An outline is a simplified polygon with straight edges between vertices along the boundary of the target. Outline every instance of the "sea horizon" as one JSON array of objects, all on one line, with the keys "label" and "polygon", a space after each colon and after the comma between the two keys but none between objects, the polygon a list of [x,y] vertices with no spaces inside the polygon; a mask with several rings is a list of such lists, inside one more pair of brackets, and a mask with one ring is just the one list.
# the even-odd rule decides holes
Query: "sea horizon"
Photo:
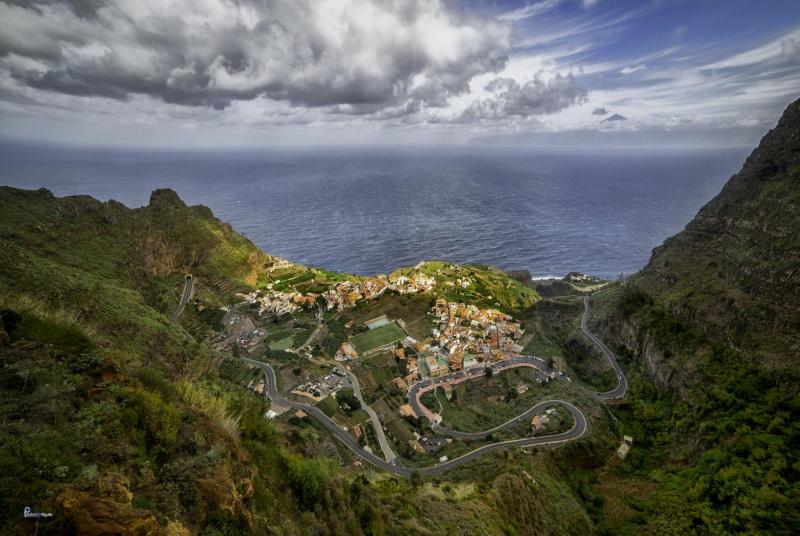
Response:
[{"label": "sea horizon", "polygon": [[323,147],[227,151],[139,150],[0,143],[0,184],[28,189],[47,188],[57,195],[90,195],[104,201],[113,199],[130,207],[146,206],[152,189],[173,188],[187,204],[202,204],[269,253],[294,262],[340,272],[372,276],[427,260],[493,265],[504,270],[528,270],[535,279],[561,277],[576,271],[610,279],[637,271],[649,260],[651,250],[677,231],[720,190],[723,183],[737,170],[748,151],[744,148],[634,150],[630,149],[556,150],[547,148],[403,147]]}]

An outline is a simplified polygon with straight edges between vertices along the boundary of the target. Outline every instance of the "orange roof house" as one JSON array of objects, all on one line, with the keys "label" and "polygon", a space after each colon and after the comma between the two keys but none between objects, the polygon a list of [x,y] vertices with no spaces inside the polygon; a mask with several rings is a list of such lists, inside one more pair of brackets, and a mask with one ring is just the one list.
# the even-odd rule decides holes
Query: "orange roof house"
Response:
[{"label": "orange roof house", "polygon": [[538,430],[542,425],[542,420],[540,415],[536,415],[532,418],[531,425],[535,430]]}]

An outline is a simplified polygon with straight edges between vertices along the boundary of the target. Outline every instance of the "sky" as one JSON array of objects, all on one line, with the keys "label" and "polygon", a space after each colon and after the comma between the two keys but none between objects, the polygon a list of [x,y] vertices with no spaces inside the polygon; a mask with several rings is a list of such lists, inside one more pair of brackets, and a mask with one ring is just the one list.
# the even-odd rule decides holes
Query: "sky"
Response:
[{"label": "sky", "polygon": [[290,145],[385,144],[476,144],[578,146],[750,146],[774,124],[785,106],[800,96],[800,2],[771,0],[541,0],[535,1],[349,0],[0,0],[0,140],[160,148],[242,148]]}]

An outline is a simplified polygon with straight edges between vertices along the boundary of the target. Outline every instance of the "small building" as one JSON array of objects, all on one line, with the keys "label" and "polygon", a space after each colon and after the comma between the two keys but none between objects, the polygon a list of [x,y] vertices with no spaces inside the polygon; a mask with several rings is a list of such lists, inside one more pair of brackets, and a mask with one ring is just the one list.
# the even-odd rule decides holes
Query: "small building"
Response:
[{"label": "small building", "polygon": [[433,355],[429,355],[425,357],[424,364],[429,376],[432,377],[439,377],[447,374],[449,370],[449,363],[446,361]]},{"label": "small building", "polygon": [[408,386],[404,379],[401,377],[397,377],[393,379],[393,383],[397,388],[399,390],[403,393],[407,392],[408,390]]},{"label": "small building", "polygon": [[542,419],[540,415],[536,415],[532,417],[531,425],[534,430],[538,430],[541,428],[542,424]]},{"label": "small building", "polygon": [[398,409],[399,412],[402,417],[413,417],[416,415],[415,414],[410,404],[402,404]]},{"label": "small building", "polygon": [[408,445],[416,452],[425,454],[424,453],[426,452],[424,448],[420,444],[418,440],[417,440],[412,439],[408,441]]},{"label": "small building", "polygon": [[335,360],[340,361],[344,361],[349,360],[356,359],[358,356],[357,352],[349,342],[345,342],[341,344],[339,349],[334,357]]},{"label": "small building", "polygon": [[469,370],[480,367],[480,363],[477,359],[475,355],[470,353],[465,353],[463,363],[463,370]]},{"label": "small building", "polygon": [[628,454],[630,449],[630,445],[627,443],[623,442],[617,450],[617,454],[619,458],[624,460],[627,455]]},{"label": "small building", "polygon": [[307,413],[302,410],[298,410],[298,411],[294,413],[294,417],[298,418],[299,419],[303,419],[307,417],[308,416]]}]

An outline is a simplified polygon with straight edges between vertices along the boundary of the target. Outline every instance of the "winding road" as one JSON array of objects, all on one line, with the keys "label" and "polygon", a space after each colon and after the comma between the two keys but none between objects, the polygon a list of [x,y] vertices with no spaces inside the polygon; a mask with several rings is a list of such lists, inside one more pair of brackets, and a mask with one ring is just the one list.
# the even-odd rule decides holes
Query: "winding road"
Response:
[{"label": "winding road", "polygon": [[318,309],[316,315],[317,325],[315,329],[309,336],[305,342],[294,351],[296,353],[302,353],[309,349],[312,342],[318,336],[321,331],[323,327],[323,318],[324,312],[320,304],[317,305]]},{"label": "winding road", "polygon": [[[409,477],[415,473],[424,476],[439,475],[467,463],[488,452],[510,448],[561,444],[581,438],[587,433],[588,427],[585,415],[572,403],[562,400],[549,400],[540,402],[520,415],[492,429],[480,432],[461,432],[440,427],[435,415],[418,401],[422,393],[444,383],[465,381],[482,376],[485,369],[474,369],[470,371],[461,371],[444,377],[425,380],[414,385],[409,393],[409,402],[417,415],[431,420],[434,430],[445,435],[467,440],[481,439],[496,431],[512,425],[551,406],[560,405],[566,408],[575,420],[570,430],[555,434],[495,442],[480,447],[454,459],[432,466],[416,468],[402,466],[389,447],[381,444],[385,460],[365,450],[352,435],[315,406],[290,400],[282,396],[278,389],[274,371],[269,364],[243,357],[242,359],[260,368],[264,373],[266,380],[265,394],[278,405],[302,410],[313,417],[351,450],[355,455],[374,466],[400,476]],[[627,380],[614,355],[588,328],[587,321],[592,309],[588,295],[584,299],[584,311],[581,321],[581,331],[598,347],[618,374],[618,386],[611,391],[593,394],[602,400],[624,397],[628,387]],[[499,370],[521,366],[529,366],[548,376],[555,371],[542,360],[532,356],[516,356],[492,368]],[[372,419],[374,411],[364,403],[365,408]],[[359,392],[357,380],[353,382],[354,390]],[[372,425],[377,418],[375,414]]]},{"label": "winding road", "polygon": [[363,460],[379,468],[404,477],[409,477],[416,472],[422,476],[438,475],[463,465],[488,452],[510,448],[559,444],[580,438],[586,433],[588,427],[585,417],[579,409],[569,402],[560,400],[552,400],[539,403],[536,407],[541,408],[558,404],[563,405],[572,415],[574,419],[573,427],[566,432],[538,437],[529,437],[492,443],[478,448],[461,456],[437,465],[419,468],[404,467],[396,460],[389,462],[364,449],[351,434],[332,420],[316,406],[287,399],[280,394],[277,388],[275,373],[271,366],[262,362],[243,357],[241,359],[262,369],[266,378],[266,394],[277,405],[302,410],[316,419],[356,455]]},{"label": "winding road", "polygon": [[628,388],[628,381],[623,371],[617,362],[614,355],[601,340],[597,337],[589,330],[587,325],[589,316],[591,312],[591,303],[588,295],[584,297],[584,312],[581,321],[580,327],[583,334],[593,342],[601,351],[617,373],[618,383],[616,388],[610,391],[601,393],[594,393],[600,398],[604,400],[617,399],[624,397]]},{"label": "winding road", "polygon": [[189,274],[185,276],[184,290],[178,305],[171,318],[172,324],[177,324],[178,319],[183,312],[187,303],[190,300],[193,293],[193,276]]},{"label": "winding road", "polygon": [[349,370],[345,370],[350,378],[354,393],[354,395],[360,402],[363,410],[369,415],[377,438],[385,459],[387,462],[394,463],[397,457],[392,450],[383,430],[379,417],[372,407],[364,401],[361,391],[359,382],[357,376]]}]

